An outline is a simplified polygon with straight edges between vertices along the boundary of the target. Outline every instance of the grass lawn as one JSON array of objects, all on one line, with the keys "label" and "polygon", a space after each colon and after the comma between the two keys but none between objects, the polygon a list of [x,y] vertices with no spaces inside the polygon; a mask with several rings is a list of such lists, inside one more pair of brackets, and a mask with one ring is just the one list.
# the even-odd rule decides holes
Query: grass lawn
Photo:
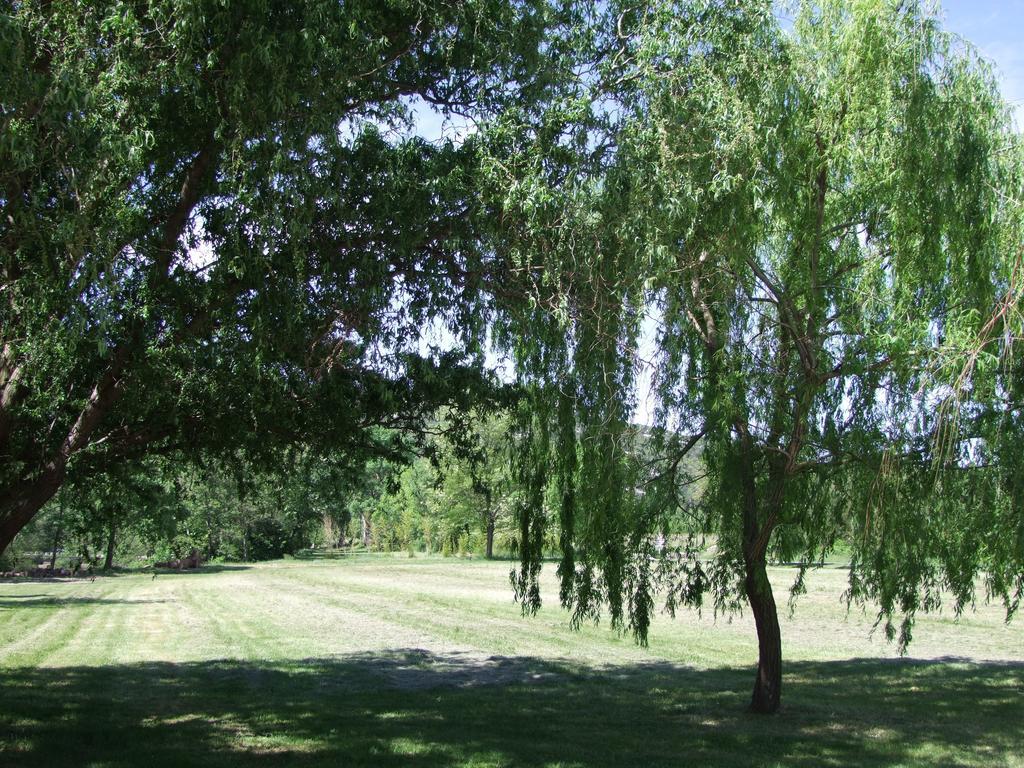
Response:
[{"label": "grass lawn", "polygon": [[[551,605],[534,618],[522,618],[510,594],[507,563],[352,556],[240,566],[212,566],[195,573],[118,575],[81,581],[0,583],[0,765],[5,766],[387,766],[1024,766],[1024,624],[1004,625],[1002,608],[983,606],[957,621],[944,614],[919,619],[909,658],[898,659],[879,633],[870,638],[873,616],[846,612],[839,600],[846,572],[828,568],[813,574],[792,618],[783,617],[784,667],[783,711],[770,718],[745,713],[757,650],[751,619],[687,615],[656,620],[646,650],[601,626],[570,632],[565,613]],[[778,568],[771,574],[782,603],[793,571]],[[546,599],[557,602],[553,568],[546,568]]]}]

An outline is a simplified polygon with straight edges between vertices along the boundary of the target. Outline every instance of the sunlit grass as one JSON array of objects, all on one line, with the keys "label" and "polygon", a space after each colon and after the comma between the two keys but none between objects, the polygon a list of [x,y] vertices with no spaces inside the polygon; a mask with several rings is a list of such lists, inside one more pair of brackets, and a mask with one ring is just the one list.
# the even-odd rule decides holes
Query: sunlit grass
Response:
[{"label": "sunlit grass", "polygon": [[[953,624],[944,615],[920,620],[909,659],[894,658],[896,649],[870,634],[874,616],[846,610],[839,600],[846,574],[838,568],[816,573],[793,617],[784,619],[784,710],[768,719],[745,713],[757,645],[748,619],[690,615],[656,620],[648,649],[601,626],[569,632],[564,612],[548,606],[535,618],[522,618],[507,585],[508,564],[429,559],[362,557],[279,562],[253,567],[223,567],[192,574],[132,574],[89,581],[0,583],[0,765],[180,766],[184,765],[585,766],[660,765],[767,766],[1024,765],[1024,632],[1019,624],[1005,625],[999,607],[985,607]],[[778,568],[772,577],[780,591],[794,573]]]}]

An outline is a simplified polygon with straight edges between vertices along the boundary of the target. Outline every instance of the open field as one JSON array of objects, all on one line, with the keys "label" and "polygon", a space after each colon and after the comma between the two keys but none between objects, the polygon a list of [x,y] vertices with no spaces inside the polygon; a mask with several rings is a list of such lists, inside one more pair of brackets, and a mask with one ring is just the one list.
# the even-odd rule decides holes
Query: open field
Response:
[{"label": "open field", "polygon": [[[769,718],[745,714],[757,651],[752,623],[746,616],[729,621],[690,613],[657,619],[646,650],[601,626],[570,632],[565,613],[552,606],[525,620],[512,600],[506,563],[362,556],[345,558],[284,561],[255,566],[211,566],[198,573],[117,575],[89,581],[0,583],[0,765],[181,766],[185,765],[582,766],[766,766],[1024,765],[1024,624],[1004,625],[1000,606],[982,607],[958,621],[944,614],[919,619],[909,659],[900,659],[879,634],[869,637],[874,617],[847,613],[839,601],[846,572],[831,568],[813,574],[792,618],[783,617],[785,672],[782,713]],[[781,603],[793,571],[772,572]],[[546,568],[546,599],[557,601],[553,568]]]}]

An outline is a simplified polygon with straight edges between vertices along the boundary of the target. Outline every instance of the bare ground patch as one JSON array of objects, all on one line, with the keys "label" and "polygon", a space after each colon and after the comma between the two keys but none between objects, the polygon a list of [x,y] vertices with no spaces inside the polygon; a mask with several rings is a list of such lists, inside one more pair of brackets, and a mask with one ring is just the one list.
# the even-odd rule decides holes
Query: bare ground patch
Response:
[{"label": "bare ground patch", "polygon": [[425,690],[433,688],[469,688],[483,686],[523,685],[554,682],[564,677],[565,673],[550,661],[527,657],[516,657],[489,655],[467,651],[458,651],[438,653],[418,648],[407,648],[352,655],[345,657],[382,682],[384,686],[400,690]]}]

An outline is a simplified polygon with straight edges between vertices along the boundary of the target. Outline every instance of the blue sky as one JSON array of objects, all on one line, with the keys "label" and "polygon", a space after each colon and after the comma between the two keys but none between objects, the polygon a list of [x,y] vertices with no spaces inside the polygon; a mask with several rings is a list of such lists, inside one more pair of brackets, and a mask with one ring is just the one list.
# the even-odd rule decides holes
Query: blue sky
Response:
[{"label": "blue sky", "polygon": [[1016,110],[1018,130],[1024,127],[1024,0],[946,0],[942,4],[947,29],[960,35],[972,43],[995,65],[1001,84],[1003,95]]}]

